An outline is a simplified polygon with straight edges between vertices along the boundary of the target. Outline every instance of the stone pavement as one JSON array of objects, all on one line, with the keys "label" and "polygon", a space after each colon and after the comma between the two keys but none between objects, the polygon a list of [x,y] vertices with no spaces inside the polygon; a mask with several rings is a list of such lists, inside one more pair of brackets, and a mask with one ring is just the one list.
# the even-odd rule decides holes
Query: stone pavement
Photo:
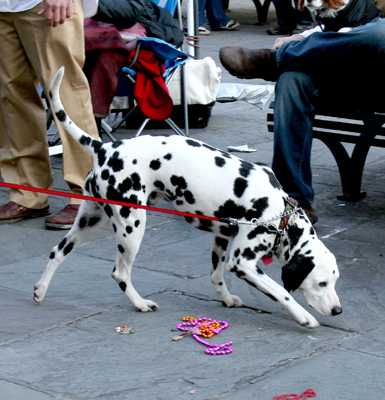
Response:
[{"label": "stone pavement", "polygon": [[[385,152],[381,149],[371,149],[362,182],[368,196],[358,203],[342,203],[335,198],[341,188],[336,164],[328,149],[318,141],[314,141],[312,162],[316,194],[315,205],[321,216],[316,228],[318,235],[336,256],[341,274],[337,289],[344,311],[337,317],[323,317],[309,310],[323,324],[312,331],[302,327],[268,298],[229,273],[226,279],[231,292],[240,296],[247,306],[231,310],[222,306],[210,281],[210,242],[208,234],[195,229],[176,216],[149,212],[146,234],[133,270],[133,283],[140,294],[157,302],[161,306],[155,313],[137,313],[110,275],[115,261],[116,246],[113,230],[107,225],[71,255],[56,273],[42,304],[38,305],[32,299],[33,286],[41,275],[51,248],[64,237],[64,232],[44,230],[42,218],[0,227],[0,398],[6,400],[175,399],[273,400],[277,396],[290,393],[300,394],[311,387],[321,400],[383,399],[385,388],[385,262],[384,257],[385,195]],[[189,135],[225,150],[230,145],[248,145],[258,150],[254,153],[240,154],[244,159],[270,164],[272,156],[272,135],[267,132],[265,112],[243,102],[215,104],[208,128],[191,130]],[[219,66],[218,51],[221,45],[243,45],[249,47],[271,47],[275,38],[265,35],[265,27],[254,26],[256,19],[253,2],[231,0],[231,17],[243,24],[236,32],[215,32],[201,39],[201,57],[212,56]],[[205,355],[203,346],[190,337],[174,342],[172,330],[184,316],[204,317],[228,321],[230,326],[214,340],[219,343],[233,341],[233,354],[220,356]],[[52,157],[56,190],[67,189],[61,177],[61,158]],[[263,269],[280,283],[280,268],[276,261]],[[120,335],[113,329],[125,323],[135,330],[134,334]],[[66,204],[65,199],[52,197],[51,210],[56,212]],[[222,82],[240,82],[223,70]],[[8,190],[0,189],[1,204],[8,201]],[[132,137],[134,131],[123,129],[118,137]],[[301,295],[295,292],[294,297],[308,309]],[[271,26],[275,24],[275,13],[270,12]],[[159,130],[149,134],[170,134]]]}]

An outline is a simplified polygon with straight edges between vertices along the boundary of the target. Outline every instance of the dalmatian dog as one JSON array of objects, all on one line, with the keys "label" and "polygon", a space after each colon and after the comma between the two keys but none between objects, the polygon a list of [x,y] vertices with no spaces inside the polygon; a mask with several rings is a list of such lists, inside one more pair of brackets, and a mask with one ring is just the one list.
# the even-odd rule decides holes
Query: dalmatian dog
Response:
[{"label": "dalmatian dog", "polygon": [[[86,180],[85,195],[103,199],[109,199],[139,205],[152,205],[162,199],[170,201],[177,210],[195,215],[184,217],[192,226],[212,234],[212,272],[211,279],[222,302],[229,307],[239,307],[244,305],[239,297],[229,293],[224,280],[224,267],[268,296],[290,313],[298,323],[309,328],[319,326],[318,321],[294,300],[290,293],[299,288],[308,304],[322,315],[329,316],[340,314],[342,310],[335,288],[339,273],[335,257],[317,237],[316,233],[305,214],[283,190],[272,171],[267,166],[248,163],[230,154],[194,139],[177,136],[160,137],[144,136],[111,143],[103,143],[94,139],[77,127],[65,112],[59,96],[59,88],[64,72],[62,67],[56,75],[51,86],[51,103],[53,111],[71,136],[93,155],[94,165]],[[146,213],[144,209],[109,204],[87,200],[82,203],[73,227],[61,242],[53,248],[43,274],[34,289],[34,300],[42,302],[54,273],[66,257],[109,219],[116,233],[117,245],[116,264],[111,274],[137,310],[144,312],[156,310],[159,306],[152,301],[141,297],[131,283],[131,270],[145,231]],[[260,259],[273,253],[277,255],[282,265],[283,287],[267,276],[257,264]],[[212,216],[218,220],[200,219],[199,215]]]}]

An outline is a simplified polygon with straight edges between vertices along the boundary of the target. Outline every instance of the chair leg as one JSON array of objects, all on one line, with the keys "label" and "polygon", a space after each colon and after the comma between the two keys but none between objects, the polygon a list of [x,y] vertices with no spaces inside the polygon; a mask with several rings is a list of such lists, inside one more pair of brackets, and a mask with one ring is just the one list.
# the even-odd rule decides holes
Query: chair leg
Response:
[{"label": "chair leg", "polygon": [[170,118],[169,118],[164,121],[170,126],[170,128],[179,135],[184,136],[189,136],[184,133]]}]

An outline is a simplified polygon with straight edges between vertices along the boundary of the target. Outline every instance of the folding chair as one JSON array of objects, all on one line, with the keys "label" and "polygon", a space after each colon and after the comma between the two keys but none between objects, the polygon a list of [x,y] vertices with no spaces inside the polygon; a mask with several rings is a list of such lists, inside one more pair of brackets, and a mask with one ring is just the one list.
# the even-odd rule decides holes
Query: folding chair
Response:
[{"label": "folding chair", "polygon": [[[188,60],[188,55],[161,39],[148,37],[143,37],[138,40],[134,56],[129,66],[122,69],[119,75],[119,85],[118,92],[133,96],[133,90],[135,85],[138,72],[138,65],[140,65],[141,53],[144,50],[150,51],[154,56],[157,61],[164,65],[165,71],[163,75],[164,83],[166,87],[170,84],[176,72]],[[109,136],[111,140],[114,140],[112,133],[116,131],[129,118],[140,109],[140,105],[132,106],[122,119],[116,126],[112,127],[108,124],[106,120],[102,120],[102,130]],[[163,119],[174,132],[180,135],[188,136],[188,129],[185,134],[175,123],[170,117]],[[143,122],[136,134],[137,137],[141,134],[147,124],[152,118],[147,117]],[[188,121],[187,113],[185,111],[185,121]],[[142,73],[146,71],[141,68]]]}]

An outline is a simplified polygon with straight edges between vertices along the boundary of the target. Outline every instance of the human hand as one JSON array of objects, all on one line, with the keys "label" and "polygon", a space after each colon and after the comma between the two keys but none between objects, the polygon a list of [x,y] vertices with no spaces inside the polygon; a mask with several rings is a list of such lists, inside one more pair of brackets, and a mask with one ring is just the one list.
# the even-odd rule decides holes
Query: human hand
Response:
[{"label": "human hand", "polygon": [[68,17],[69,19],[72,15],[72,0],[43,0],[42,6],[38,14],[39,15],[46,14],[46,22],[47,26],[51,26],[55,27],[65,22]]},{"label": "human hand", "polygon": [[304,37],[300,35],[291,35],[293,36],[279,38],[275,41],[273,46],[272,49],[278,49],[285,43],[293,41],[300,41],[304,39]]}]

